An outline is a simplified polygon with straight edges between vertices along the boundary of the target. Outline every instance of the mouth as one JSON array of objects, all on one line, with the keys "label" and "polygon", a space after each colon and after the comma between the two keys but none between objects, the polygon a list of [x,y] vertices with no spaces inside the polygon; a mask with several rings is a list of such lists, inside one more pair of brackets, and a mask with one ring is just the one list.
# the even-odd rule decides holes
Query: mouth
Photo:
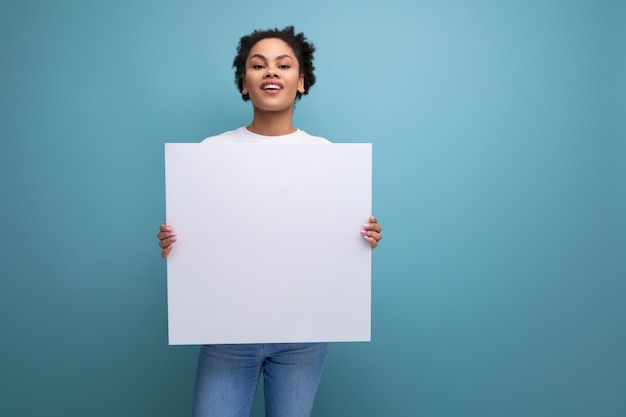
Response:
[{"label": "mouth", "polygon": [[283,87],[281,84],[273,82],[269,82],[261,85],[261,89],[264,91],[271,92],[277,92],[283,89]]}]

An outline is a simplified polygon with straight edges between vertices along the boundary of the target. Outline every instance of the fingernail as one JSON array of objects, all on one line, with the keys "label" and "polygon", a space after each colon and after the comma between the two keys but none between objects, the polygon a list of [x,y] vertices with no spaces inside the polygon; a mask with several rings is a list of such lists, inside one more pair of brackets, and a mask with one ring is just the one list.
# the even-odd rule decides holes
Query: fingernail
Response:
[{"label": "fingernail", "polygon": [[170,234],[170,237],[174,237],[178,235],[174,232]]},{"label": "fingernail", "polygon": [[365,236],[366,232],[365,230],[361,230],[360,232],[363,236],[364,234]]},{"label": "fingernail", "polygon": [[171,231],[172,230],[170,226],[167,226],[165,229],[165,231]]},{"label": "fingernail", "polygon": [[171,242],[175,242],[177,239],[175,236],[170,238]]},{"label": "fingernail", "polygon": [[368,228],[372,225],[368,224],[364,224],[365,229],[366,228]]}]

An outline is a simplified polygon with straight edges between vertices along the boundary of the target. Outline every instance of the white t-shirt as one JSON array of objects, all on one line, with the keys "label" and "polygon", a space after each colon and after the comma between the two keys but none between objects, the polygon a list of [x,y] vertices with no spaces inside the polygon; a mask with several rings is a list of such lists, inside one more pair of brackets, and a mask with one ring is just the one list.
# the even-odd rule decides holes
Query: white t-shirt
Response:
[{"label": "white t-shirt", "polygon": [[235,130],[228,131],[218,135],[205,138],[201,143],[211,143],[215,144],[232,143],[261,143],[284,144],[309,144],[331,143],[326,139],[321,137],[313,136],[299,129],[290,134],[278,136],[267,136],[256,134],[251,132],[245,127],[241,127]]}]

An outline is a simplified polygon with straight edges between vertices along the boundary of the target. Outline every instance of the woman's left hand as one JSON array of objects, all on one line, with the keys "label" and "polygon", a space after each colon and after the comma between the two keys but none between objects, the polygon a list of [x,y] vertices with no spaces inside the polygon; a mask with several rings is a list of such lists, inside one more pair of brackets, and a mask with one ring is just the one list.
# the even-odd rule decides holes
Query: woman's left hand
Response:
[{"label": "woman's left hand", "polygon": [[382,233],[381,235],[382,227],[378,223],[376,218],[374,216],[370,216],[369,223],[365,224],[363,229],[361,230],[361,234],[368,243],[370,243],[372,249],[376,248],[379,242],[382,238]]}]

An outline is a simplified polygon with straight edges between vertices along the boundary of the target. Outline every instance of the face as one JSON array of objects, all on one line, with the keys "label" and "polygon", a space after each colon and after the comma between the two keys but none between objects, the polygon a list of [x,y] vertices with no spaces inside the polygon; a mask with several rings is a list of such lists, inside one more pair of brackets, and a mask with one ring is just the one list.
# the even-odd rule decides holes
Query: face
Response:
[{"label": "face", "polygon": [[299,74],[299,64],[293,49],[283,40],[275,38],[267,38],[256,43],[252,48],[246,61],[246,68],[242,90],[242,94],[248,94],[255,108],[267,111],[280,111],[293,107],[297,91],[304,94],[304,76]]}]

